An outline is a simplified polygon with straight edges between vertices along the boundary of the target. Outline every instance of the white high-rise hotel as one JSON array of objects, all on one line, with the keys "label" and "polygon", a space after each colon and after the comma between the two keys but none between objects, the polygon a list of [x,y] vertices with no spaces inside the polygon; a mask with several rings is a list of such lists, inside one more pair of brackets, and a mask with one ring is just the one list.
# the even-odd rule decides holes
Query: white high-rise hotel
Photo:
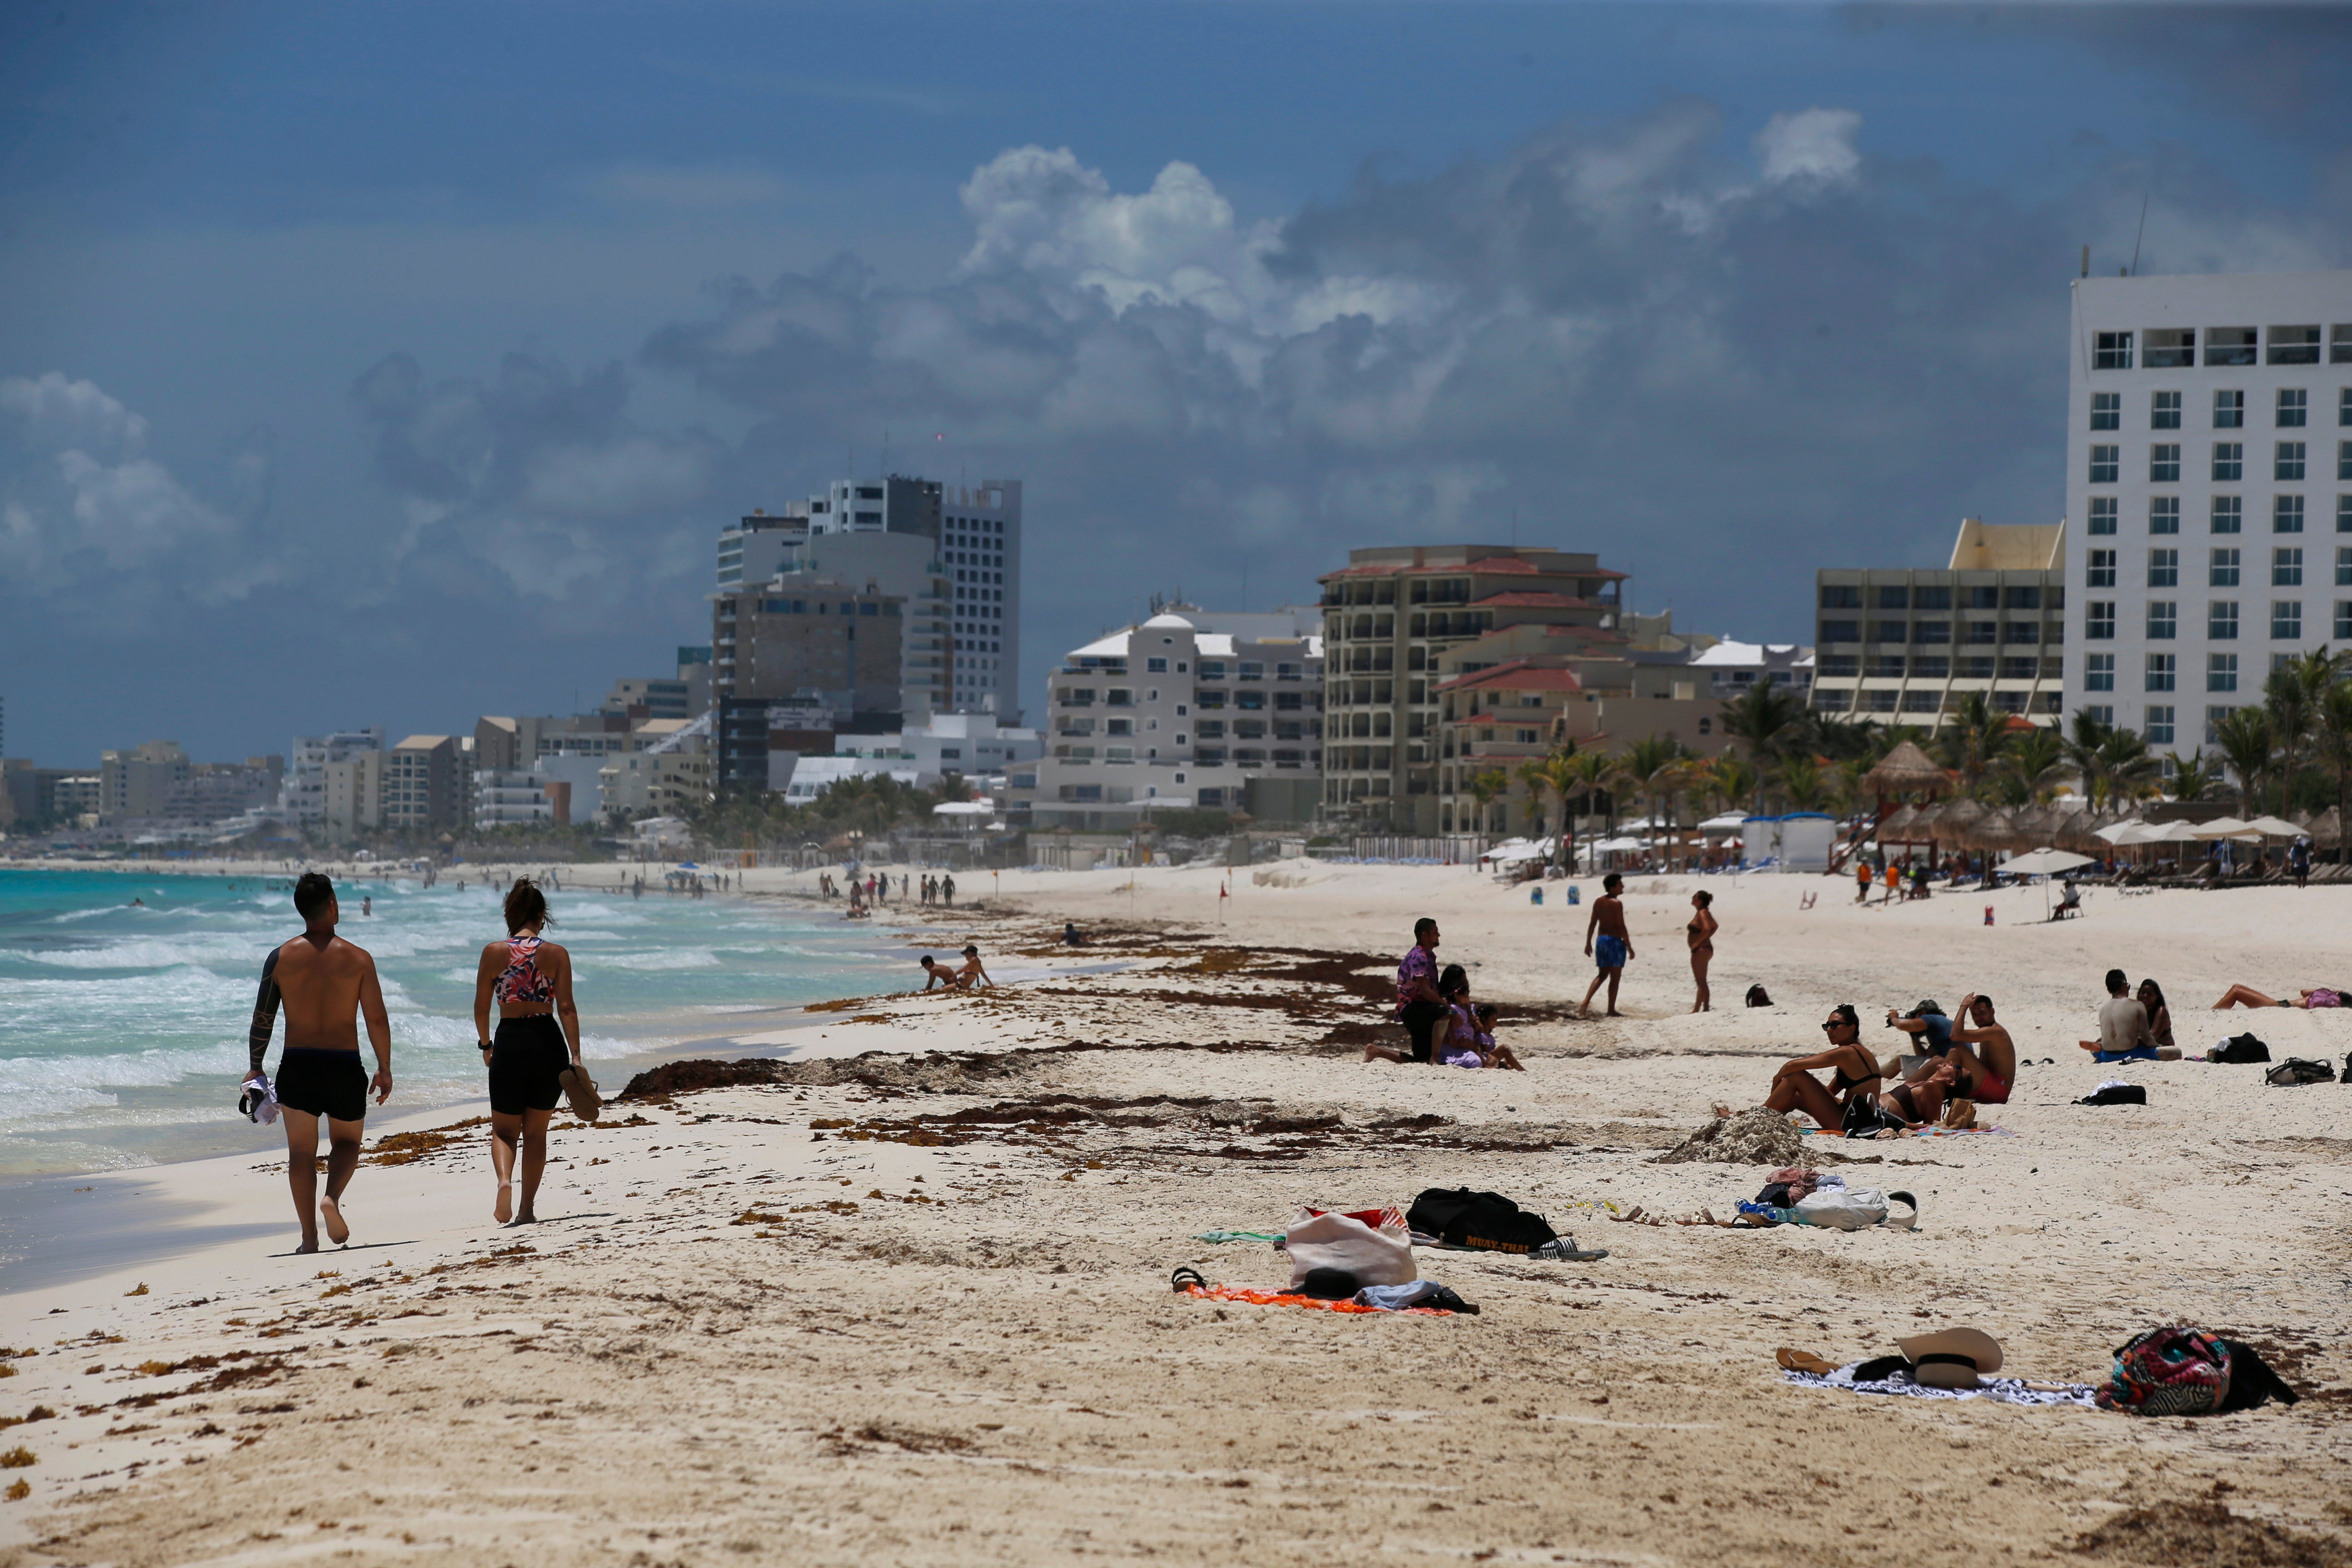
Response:
[{"label": "white high-rise hotel", "polygon": [[2212,739],[2212,726],[2233,708],[2259,701],[2267,674],[2288,657],[2325,644],[2352,643],[2352,273],[2084,279],[2074,285],[2069,414],[2066,576],[2072,629],[2065,658],[2065,703],[2143,732],[2154,750],[2187,752]]}]

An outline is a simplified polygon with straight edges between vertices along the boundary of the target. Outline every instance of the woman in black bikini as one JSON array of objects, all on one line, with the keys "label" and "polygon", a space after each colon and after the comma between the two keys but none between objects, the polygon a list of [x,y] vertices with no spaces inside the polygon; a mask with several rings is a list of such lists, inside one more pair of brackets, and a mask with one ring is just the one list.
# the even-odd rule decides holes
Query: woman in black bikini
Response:
[{"label": "woman in black bikini", "polygon": [[[1857,1097],[1874,1099],[1881,1078],[1878,1063],[1860,1043],[1858,1014],[1850,1003],[1834,1007],[1822,1027],[1830,1047],[1822,1053],[1788,1061],[1780,1068],[1763,1106],[1780,1112],[1801,1109],[1824,1129],[1843,1131],[1845,1105]],[[1811,1074],[1822,1068],[1832,1069],[1833,1077],[1826,1087]]]},{"label": "woman in black bikini", "polygon": [[1711,1010],[1711,994],[1707,979],[1707,973],[1713,953],[1712,939],[1720,927],[1711,911],[1712,892],[1702,889],[1693,893],[1691,900],[1695,913],[1686,929],[1691,964],[1696,986],[1694,1012]]},{"label": "woman in black bikini", "polygon": [[[572,972],[566,949],[542,941],[541,932],[552,920],[541,889],[527,877],[514,881],[503,900],[509,938],[485,945],[479,963],[474,1012],[488,1081],[492,1115],[492,1156],[499,1186],[493,1215],[499,1224],[535,1224],[534,1200],[545,1165],[549,1121],[564,1091],[562,1074],[577,1070],[585,1083],[580,1055],[581,1031],[572,990]],[[521,1154],[520,1209],[513,1203],[518,1141]],[[489,1012],[494,997],[501,1013],[495,1037],[490,1033]]]}]

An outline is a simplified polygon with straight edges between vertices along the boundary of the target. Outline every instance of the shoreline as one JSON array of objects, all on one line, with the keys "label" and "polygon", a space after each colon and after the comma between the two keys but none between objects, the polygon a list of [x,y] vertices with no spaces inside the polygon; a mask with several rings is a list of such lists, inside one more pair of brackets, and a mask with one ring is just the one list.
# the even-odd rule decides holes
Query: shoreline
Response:
[{"label": "shoreline", "polygon": [[[352,1248],[293,1258],[282,1160],[180,1163],[116,1179],[203,1225],[276,1226],[0,1293],[0,1340],[39,1347],[0,1388],[0,1414],[58,1412],[6,1434],[35,1455],[26,1501],[0,1508],[0,1563],[163,1564],[262,1553],[387,1562],[1062,1561],[1148,1540],[1166,1562],[1230,1562],[1237,1535],[1284,1560],[1489,1554],[1512,1562],[1970,1564],[2052,1559],[2103,1522],[2227,1494],[2221,1518],[2165,1514],[2185,1561],[2210,1559],[2255,1521],[2347,1551],[2352,1523],[2330,1512],[2352,1414],[2352,1246],[2335,1219],[2352,1194],[2351,1088],[2264,1089],[2258,1069],[2185,1061],[2099,1068],[2076,1050],[2105,963],[2156,964],[2174,999],[2184,1049],[2252,1026],[2282,1058],[2352,1050],[2352,1017],[2199,1009],[2228,982],[2321,973],[2352,889],[2270,889],[2226,904],[2099,898],[2064,926],[1980,925],[1981,904],[2023,918],[2038,889],[1874,910],[1796,906],[1808,878],[1717,890],[1718,996],[1764,982],[1780,1005],[1690,1015],[1678,886],[1635,887],[1624,1019],[1577,1021],[1584,914],[1456,870],[1283,865],[1217,900],[1218,876],[1179,870],[1014,877],[971,924],[992,965],[1071,964],[994,994],[875,997],[817,1017],[826,1044],[736,1084],[615,1105],[595,1129],[558,1119],[540,1227],[494,1229],[482,1133],[444,1112],[407,1163],[363,1163],[352,1188]],[[1751,1166],[1652,1163],[1721,1101],[1750,1104],[1832,1000],[1879,1008],[1990,989],[2030,1067],[1985,1135],[1859,1144],[1806,1139],[1852,1181],[1916,1192],[1917,1231],[1738,1230],[1615,1224],[1609,1210],[1723,1214],[1764,1174]],[[1983,1326],[2022,1376],[2088,1380],[2130,1331],[2172,1320],[2244,1336],[2308,1395],[2300,1405],[2187,1421],[1791,1388],[1772,1362],[1779,1344],[1852,1362],[1925,1326]],[[1281,1254],[1201,1232],[1280,1227],[1298,1204],[1354,1209],[1457,1184],[1507,1193],[1611,1257],[1579,1265],[1424,1250],[1419,1268],[1484,1308],[1477,1318],[1357,1318],[1172,1297],[1171,1267],[1262,1289],[1284,1282]],[[1431,913],[1530,1068],[1524,1075],[1364,1064],[1405,930]],[[1849,1468],[1816,1455],[1895,1456],[1864,1486],[1785,1485]],[[2147,1084],[2147,1107],[2074,1105],[2108,1075]],[[1097,943],[1058,949],[1065,918]]]}]

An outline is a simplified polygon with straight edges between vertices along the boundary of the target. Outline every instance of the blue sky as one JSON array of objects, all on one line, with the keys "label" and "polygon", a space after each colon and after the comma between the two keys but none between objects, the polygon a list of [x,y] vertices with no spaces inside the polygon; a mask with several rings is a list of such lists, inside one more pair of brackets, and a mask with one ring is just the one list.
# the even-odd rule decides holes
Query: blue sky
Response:
[{"label": "blue sky", "polygon": [[2352,224],[2352,31],[2344,10],[1552,5],[475,5],[11,7],[0,21],[0,667],[10,754],[64,763],[167,733],[205,758],[281,749],[291,733],[355,723],[447,731],[482,711],[560,711],[708,637],[704,592],[716,528],[936,432],[935,472],[1022,476],[1030,491],[1029,689],[1052,655],[1175,587],[1215,603],[1303,596],[1351,544],[1507,534],[1599,551],[1685,624],[1747,637],[1801,637],[1817,564],[1935,560],[1960,515],[2044,521],[2059,511],[2064,288],[2084,241],[2105,272],[2128,258],[2146,196],[2145,270],[2341,268]]}]

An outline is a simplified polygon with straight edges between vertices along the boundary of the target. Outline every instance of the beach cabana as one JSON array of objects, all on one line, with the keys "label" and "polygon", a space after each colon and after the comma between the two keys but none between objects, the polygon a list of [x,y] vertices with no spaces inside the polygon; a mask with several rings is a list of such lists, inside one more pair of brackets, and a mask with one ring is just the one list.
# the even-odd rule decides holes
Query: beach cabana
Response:
[{"label": "beach cabana", "polygon": [[1952,775],[1926,754],[1916,743],[1906,740],[1897,744],[1863,777],[1863,786],[1882,798],[1913,794],[1939,795],[1950,788]]}]

